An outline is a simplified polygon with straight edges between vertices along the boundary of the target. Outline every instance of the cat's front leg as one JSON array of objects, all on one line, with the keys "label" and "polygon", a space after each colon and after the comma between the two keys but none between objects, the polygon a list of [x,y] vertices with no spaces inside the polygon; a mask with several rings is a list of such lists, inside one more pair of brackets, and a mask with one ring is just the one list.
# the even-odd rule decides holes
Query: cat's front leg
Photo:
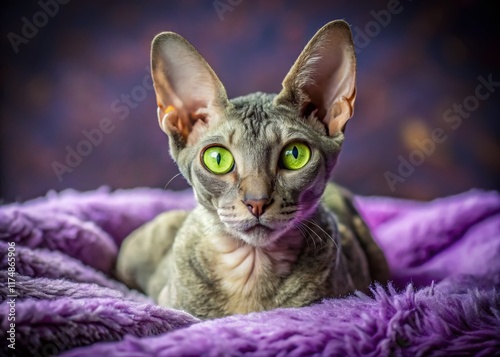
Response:
[{"label": "cat's front leg", "polygon": [[353,292],[356,288],[347,268],[344,256],[340,255],[335,257],[329,257],[327,261],[325,256],[321,258],[310,256],[303,260],[302,265],[296,273],[286,279],[280,288],[280,290],[275,299],[277,307],[300,307],[309,305],[320,301],[325,298],[330,298],[341,297]]},{"label": "cat's front leg", "polygon": [[361,290],[367,291],[370,281],[377,281],[385,285],[390,276],[388,265],[383,252],[377,244],[361,215],[356,208],[354,202],[354,196],[346,189],[331,182],[327,187],[323,198],[323,202],[337,217],[341,226],[342,246],[350,266],[350,272],[355,275],[354,278],[357,282],[357,288]]},{"label": "cat's front leg", "polygon": [[161,276],[157,273],[159,265],[164,265],[165,256],[170,252],[175,238],[179,229],[184,222],[189,212],[183,211],[169,211],[158,216],[153,220],[145,224],[134,231],[124,240],[120,249],[117,264],[117,276],[129,286],[147,293],[155,299],[166,281],[161,282]]}]

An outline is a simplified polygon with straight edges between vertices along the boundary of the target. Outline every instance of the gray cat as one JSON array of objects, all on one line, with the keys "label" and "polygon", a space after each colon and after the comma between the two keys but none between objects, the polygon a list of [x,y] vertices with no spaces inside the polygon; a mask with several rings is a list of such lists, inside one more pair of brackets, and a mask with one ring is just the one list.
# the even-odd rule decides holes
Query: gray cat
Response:
[{"label": "gray cat", "polygon": [[385,282],[388,277],[388,268],[383,254],[372,238],[367,227],[353,205],[350,193],[328,182],[340,151],[346,123],[352,115],[356,93],[355,82],[356,62],[350,27],[346,22],[337,20],[329,23],[319,30],[307,45],[283,81],[283,90],[277,95],[257,93],[229,100],[221,82],[199,53],[182,36],[169,32],[158,34],[151,45],[152,71],[157,98],[159,124],[169,137],[171,154],[183,175],[193,187],[198,204],[192,212],[168,211],[133,232],[124,242],[118,258],[117,269],[119,276],[129,285],[145,292],[161,305],[184,310],[203,319],[266,310],[280,307],[297,307],[310,304],[323,298],[343,296],[357,290],[366,291],[372,280]]}]

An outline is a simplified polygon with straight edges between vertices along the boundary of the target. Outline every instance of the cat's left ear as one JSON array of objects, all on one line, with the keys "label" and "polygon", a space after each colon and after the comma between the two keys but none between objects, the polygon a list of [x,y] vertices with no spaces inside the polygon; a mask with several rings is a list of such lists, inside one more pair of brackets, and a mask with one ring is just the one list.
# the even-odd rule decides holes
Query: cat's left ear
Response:
[{"label": "cat's left ear", "polygon": [[330,136],[334,136],[344,131],[344,127],[353,114],[356,91],[355,81],[356,73],[356,63],[355,54],[351,31],[349,26],[344,20],[337,20],[329,23],[320,29],[309,42],[283,81],[283,89],[274,101],[278,104],[288,103],[298,107],[302,116],[306,117],[313,113],[325,125]]},{"label": "cat's left ear", "polygon": [[228,103],[227,95],[225,89],[213,70],[204,59],[189,42],[179,35],[172,32],[164,32],[156,36],[152,42],[151,57],[152,74],[158,106],[158,117],[160,126],[171,138],[175,139],[177,146],[181,148],[189,142],[196,141],[204,126],[211,124],[221,118]]}]

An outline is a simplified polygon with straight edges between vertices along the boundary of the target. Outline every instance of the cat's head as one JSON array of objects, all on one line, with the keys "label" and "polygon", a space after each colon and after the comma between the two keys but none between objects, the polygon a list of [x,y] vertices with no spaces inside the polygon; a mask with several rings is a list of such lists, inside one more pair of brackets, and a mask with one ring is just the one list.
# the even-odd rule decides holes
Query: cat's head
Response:
[{"label": "cat's head", "polygon": [[198,202],[214,214],[221,221],[220,228],[255,246],[265,246],[307,217],[316,209],[337,159],[343,139],[344,126],[352,115],[356,93],[355,82],[356,62],[350,27],[343,21],[333,21],[321,28],[307,45],[283,81],[283,90],[277,95],[257,93],[229,100],[222,84],[214,72],[194,47],[178,34],[166,32],[155,37],[152,44],[152,70],[158,105],[159,124],[169,137],[171,153],[181,172],[194,188]]}]

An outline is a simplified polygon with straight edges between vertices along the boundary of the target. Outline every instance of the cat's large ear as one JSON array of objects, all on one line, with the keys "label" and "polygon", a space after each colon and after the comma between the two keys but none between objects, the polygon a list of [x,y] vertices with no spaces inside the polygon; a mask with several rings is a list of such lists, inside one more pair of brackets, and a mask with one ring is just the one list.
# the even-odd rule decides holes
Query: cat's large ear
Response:
[{"label": "cat's large ear", "polygon": [[211,124],[222,116],[228,101],[226,92],[222,84],[212,69],[204,59],[189,42],[179,35],[171,32],[164,32],[156,36],[152,41],[151,60],[152,73],[158,106],[158,118],[161,128],[170,136],[178,141],[177,145],[182,146],[189,142],[195,141],[205,125]]},{"label": "cat's large ear", "polygon": [[324,123],[330,136],[334,136],[343,131],[346,123],[352,117],[356,93],[355,81],[356,73],[356,60],[351,31],[348,24],[342,20],[337,20],[329,23],[320,29],[309,42],[292,67],[283,82],[283,89],[276,98],[276,103],[289,103],[299,108],[301,115],[306,117],[313,113],[320,120]]}]

